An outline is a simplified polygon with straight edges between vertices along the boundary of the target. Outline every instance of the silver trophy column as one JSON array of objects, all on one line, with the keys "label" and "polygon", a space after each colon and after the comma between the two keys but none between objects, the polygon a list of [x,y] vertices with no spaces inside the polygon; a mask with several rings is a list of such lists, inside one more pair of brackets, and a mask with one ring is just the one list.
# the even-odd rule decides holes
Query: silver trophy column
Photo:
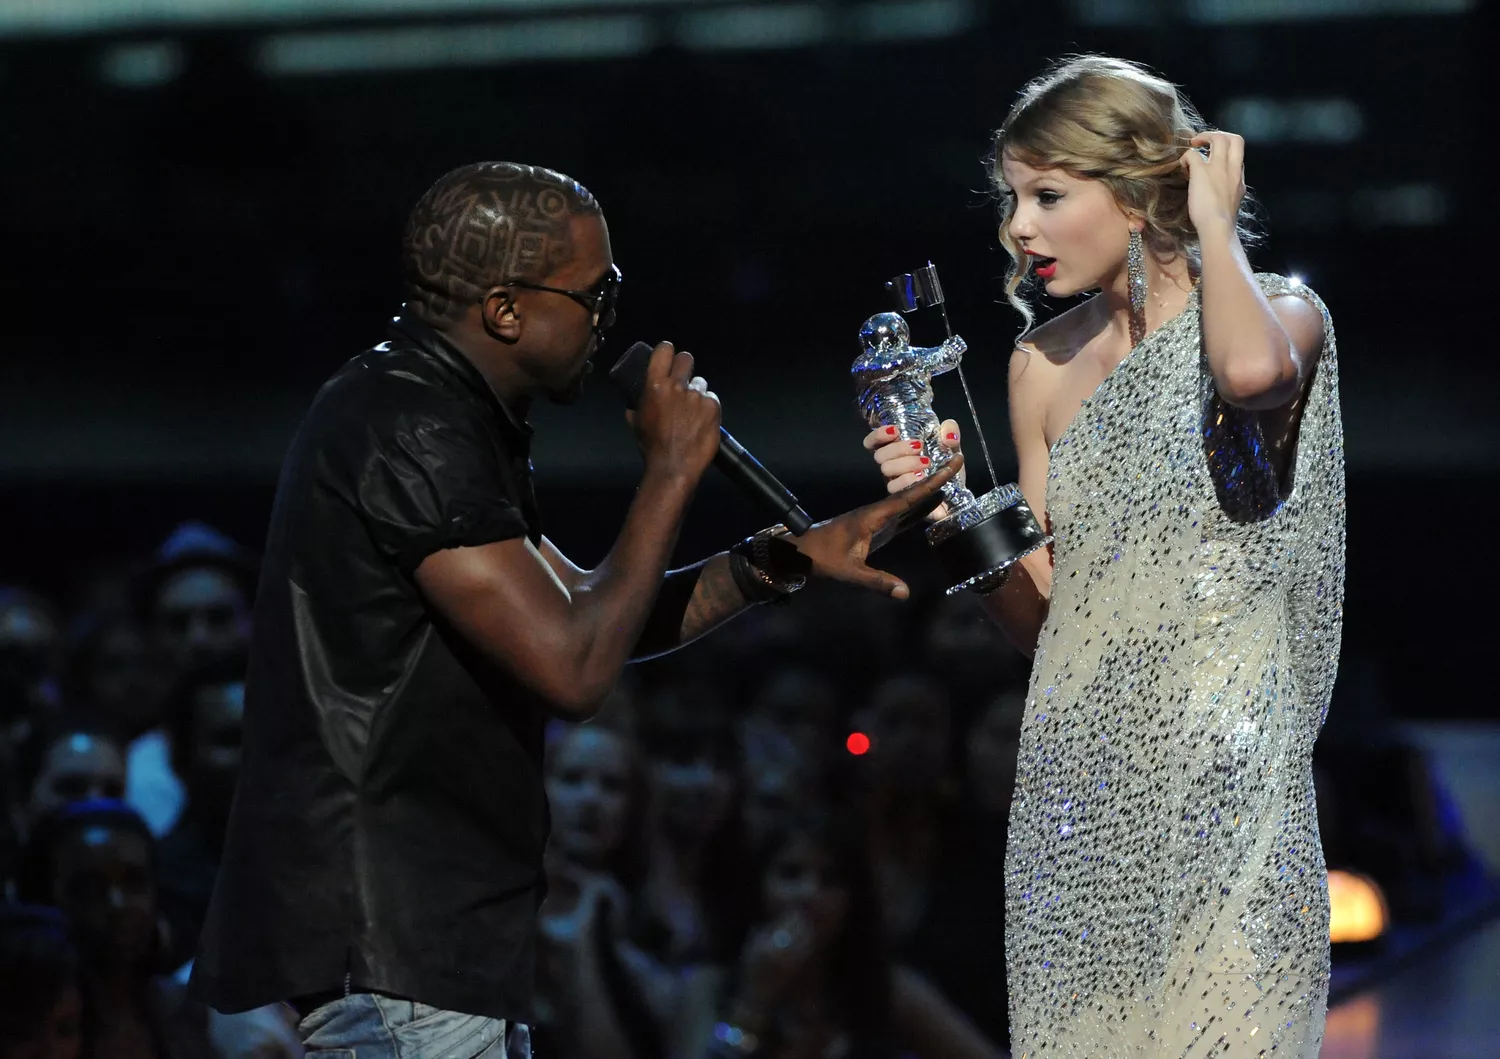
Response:
[{"label": "silver trophy column", "polygon": [[[959,368],[967,344],[949,328],[947,340],[935,347],[912,347],[907,321],[897,311],[872,315],[859,331],[862,353],[851,368],[861,412],[871,428],[896,427],[897,437],[919,442],[934,471],[953,457],[939,439],[940,420],[933,411],[932,377]],[[949,514],[926,529],[930,541],[949,580],[948,595],[967,589],[985,591],[996,587],[1016,561],[1050,543],[1016,484],[1000,486],[978,498],[955,478],[940,488]],[[921,270],[895,278],[887,284],[903,313],[927,306],[943,306],[943,293],[931,262]]]}]

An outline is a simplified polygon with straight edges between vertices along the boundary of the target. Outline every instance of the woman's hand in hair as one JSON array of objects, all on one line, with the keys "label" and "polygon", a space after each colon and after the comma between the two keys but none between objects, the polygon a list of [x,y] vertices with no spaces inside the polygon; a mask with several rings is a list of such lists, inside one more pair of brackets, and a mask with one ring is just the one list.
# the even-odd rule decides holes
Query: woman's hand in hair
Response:
[{"label": "woman's hand in hair", "polygon": [[[1236,231],[1238,211],[1246,189],[1244,178],[1244,141],[1241,136],[1225,132],[1213,131],[1197,134],[1190,142],[1192,146],[1183,155],[1181,161],[1189,176],[1188,208],[1189,216],[1201,239],[1233,236]],[[1207,157],[1199,148],[1207,148]]]}]

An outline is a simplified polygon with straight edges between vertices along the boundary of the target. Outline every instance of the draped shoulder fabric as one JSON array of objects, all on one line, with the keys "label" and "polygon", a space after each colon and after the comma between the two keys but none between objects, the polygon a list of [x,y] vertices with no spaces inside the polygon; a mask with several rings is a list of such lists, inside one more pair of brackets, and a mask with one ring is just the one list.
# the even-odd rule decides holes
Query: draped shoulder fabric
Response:
[{"label": "draped shoulder fabric", "polygon": [[1024,718],[1006,861],[1006,945],[1014,1055],[1019,1059],[1060,1056],[1106,1059],[1177,1057],[1317,1057],[1323,1032],[1328,982],[1328,896],[1312,784],[1311,751],[1326,714],[1339,653],[1344,575],[1344,470],[1335,337],[1326,307],[1306,285],[1262,274],[1265,294],[1302,296],[1324,316],[1325,345],[1305,394],[1291,473],[1277,476],[1255,417],[1218,399],[1203,351],[1197,291],[1181,314],[1145,338],[1087,400],[1050,452],[1047,506],[1056,534],[1050,613],[1039,639]]}]

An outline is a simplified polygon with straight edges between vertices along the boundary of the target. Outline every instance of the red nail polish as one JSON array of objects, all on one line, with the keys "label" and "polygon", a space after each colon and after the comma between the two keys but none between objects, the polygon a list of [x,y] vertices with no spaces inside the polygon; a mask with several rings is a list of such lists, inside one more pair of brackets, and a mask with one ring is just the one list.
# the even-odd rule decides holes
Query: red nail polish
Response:
[{"label": "red nail polish", "polygon": [[927,465],[932,461],[927,457],[924,456],[919,458],[922,465]]},{"label": "red nail polish", "polygon": [[909,442],[909,443],[914,450],[920,450],[922,447],[922,441],[914,440]]},{"label": "red nail polish", "polygon": [[895,436],[897,432],[896,428],[893,426],[887,426],[885,429],[885,433],[890,436]]},{"label": "red nail polish", "polygon": [[946,433],[947,440],[957,440],[957,434],[953,432]]}]

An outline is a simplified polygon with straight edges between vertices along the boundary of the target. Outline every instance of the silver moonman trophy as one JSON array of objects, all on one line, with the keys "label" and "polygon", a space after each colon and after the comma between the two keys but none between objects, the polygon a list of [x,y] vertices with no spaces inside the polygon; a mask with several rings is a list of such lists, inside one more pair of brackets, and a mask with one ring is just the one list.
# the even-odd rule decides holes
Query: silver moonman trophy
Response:
[{"label": "silver moonman trophy", "polygon": [[[861,354],[851,368],[861,412],[871,428],[895,427],[898,438],[921,442],[920,455],[927,456],[933,472],[953,457],[939,442],[940,419],[933,411],[932,377],[958,369],[967,344],[951,331],[935,266],[929,262],[923,269],[891,279],[885,286],[894,296],[898,312],[879,313],[866,320],[860,331]],[[1039,524],[1016,483],[999,486],[977,498],[955,478],[940,488],[949,513],[926,529],[927,537],[948,579],[947,595],[966,590],[987,591],[1001,584],[1013,563],[1052,542]],[[909,326],[902,314],[933,306],[941,307],[947,338],[940,346],[912,347]],[[988,465],[988,453],[981,434],[979,439]]]}]

